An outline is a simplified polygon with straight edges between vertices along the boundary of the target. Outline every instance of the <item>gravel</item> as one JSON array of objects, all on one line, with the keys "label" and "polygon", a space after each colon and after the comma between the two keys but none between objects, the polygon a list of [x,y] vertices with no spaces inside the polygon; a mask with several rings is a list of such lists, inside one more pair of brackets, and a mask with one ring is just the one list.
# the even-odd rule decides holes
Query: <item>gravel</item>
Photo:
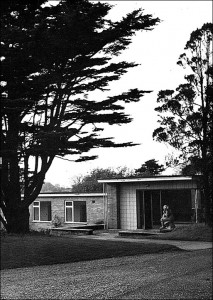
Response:
[{"label": "gravel", "polygon": [[190,252],[175,252],[122,257],[55,265],[26,268],[10,269],[1,271],[1,299],[139,299],[211,299],[212,293],[212,253],[210,249]]}]

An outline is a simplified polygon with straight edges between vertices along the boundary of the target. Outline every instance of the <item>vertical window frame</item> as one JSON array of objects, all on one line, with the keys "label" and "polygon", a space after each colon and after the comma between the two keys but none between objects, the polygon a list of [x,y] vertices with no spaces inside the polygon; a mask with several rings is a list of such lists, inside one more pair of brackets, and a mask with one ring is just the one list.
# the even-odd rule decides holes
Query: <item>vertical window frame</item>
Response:
[{"label": "vertical window frame", "polygon": [[[74,208],[73,201],[67,200],[65,200],[65,223],[74,223]],[[67,221],[67,208],[72,208],[72,221]],[[67,205],[67,203],[71,203],[69,202],[73,203],[71,205]]]},{"label": "vertical window frame", "polygon": [[[33,204],[33,222],[40,222],[40,201],[34,201]],[[35,220],[35,208],[38,208],[38,220]],[[37,205],[35,205],[35,202],[39,204]]]}]

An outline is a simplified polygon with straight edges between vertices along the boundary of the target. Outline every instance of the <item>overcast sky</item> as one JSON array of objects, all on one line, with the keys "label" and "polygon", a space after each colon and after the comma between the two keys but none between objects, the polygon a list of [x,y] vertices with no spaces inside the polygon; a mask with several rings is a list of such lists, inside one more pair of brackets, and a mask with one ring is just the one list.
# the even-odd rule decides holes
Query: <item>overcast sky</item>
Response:
[{"label": "overcast sky", "polygon": [[[105,99],[107,95],[115,95],[126,91],[131,88],[136,88],[144,90],[152,90],[153,92],[144,96],[139,103],[126,104],[126,113],[130,114],[133,119],[132,123],[120,126],[116,125],[106,127],[104,134],[114,138],[118,142],[126,142],[130,141],[141,144],[138,146],[126,148],[95,149],[90,152],[91,155],[97,155],[100,157],[93,161],[78,163],[71,162],[56,158],[46,176],[46,182],[57,183],[63,186],[71,186],[74,176],[84,175],[92,169],[98,167],[104,168],[111,167],[115,168],[121,166],[126,166],[131,169],[138,168],[146,161],[153,158],[164,164],[166,156],[173,151],[169,146],[155,142],[152,138],[153,130],[158,127],[157,118],[157,113],[153,110],[157,105],[156,101],[158,91],[165,89],[174,89],[184,81],[185,70],[176,64],[180,54],[184,52],[184,47],[190,36],[190,33],[200,27],[205,23],[212,22],[212,1],[117,1],[105,1],[115,6],[110,12],[109,17],[114,21],[119,19],[136,8],[144,8],[144,14],[150,14],[161,19],[161,23],[155,27],[153,31],[143,32],[138,33],[132,38],[132,43],[127,50],[123,52],[119,59],[140,64],[140,66],[133,68],[119,80],[110,85],[110,92],[106,95],[98,92],[93,96]],[[165,174],[172,174],[175,170],[168,169]],[[66,158],[71,160],[72,156],[66,156]]]}]

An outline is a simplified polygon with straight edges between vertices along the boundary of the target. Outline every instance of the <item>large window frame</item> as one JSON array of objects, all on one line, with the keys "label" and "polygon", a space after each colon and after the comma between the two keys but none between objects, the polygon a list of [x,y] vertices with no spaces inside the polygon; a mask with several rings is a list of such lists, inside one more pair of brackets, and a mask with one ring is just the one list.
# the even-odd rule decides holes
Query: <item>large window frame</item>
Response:
[{"label": "large window frame", "polygon": [[[87,223],[86,212],[86,201],[78,201],[70,200],[66,200],[64,204],[65,218],[65,223],[80,223],[85,224]],[[78,221],[80,220],[76,221],[75,218],[75,202],[83,202],[85,205],[85,220],[83,221]],[[68,215],[67,210],[71,210],[71,214],[69,212],[69,216],[71,215],[71,220],[66,220],[68,219]]]},{"label": "large window frame", "polygon": [[[48,223],[52,221],[52,212],[51,201],[34,201],[33,204],[33,222],[44,222]],[[50,220],[41,220],[41,203],[49,203],[50,207],[50,212],[48,212],[48,219]]]}]

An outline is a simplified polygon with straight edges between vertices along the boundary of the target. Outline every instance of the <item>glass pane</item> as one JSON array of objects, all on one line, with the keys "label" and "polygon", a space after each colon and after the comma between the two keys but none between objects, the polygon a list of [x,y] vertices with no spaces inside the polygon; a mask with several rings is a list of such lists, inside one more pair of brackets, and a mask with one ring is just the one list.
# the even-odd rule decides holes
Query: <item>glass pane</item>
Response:
[{"label": "glass pane", "polygon": [[84,201],[74,201],[74,222],[85,222],[87,221],[86,214],[86,202]]},{"label": "glass pane", "polygon": [[44,201],[40,202],[40,221],[51,221],[51,202],[49,201]]},{"label": "glass pane", "polygon": [[72,208],[70,207],[68,208],[66,208],[66,222],[72,222]]},{"label": "glass pane", "polygon": [[152,205],[153,221],[153,225],[160,225],[161,212],[160,201],[160,191],[159,191],[155,190],[157,191],[152,191]]},{"label": "glass pane", "polygon": [[35,221],[39,221],[39,207],[34,207],[33,213],[34,212],[33,216],[33,220]]},{"label": "glass pane", "polygon": [[191,203],[191,190],[163,190],[162,193],[162,205],[167,204],[171,209],[174,216],[175,221],[180,222],[187,222],[191,221],[192,214]]},{"label": "glass pane", "polygon": [[73,204],[73,202],[66,202],[66,206],[72,206]]},{"label": "glass pane", "polygon": [[33,206],[39,206],[39,202],[38,201],[34,201],[36,202],[33,202]]}]

